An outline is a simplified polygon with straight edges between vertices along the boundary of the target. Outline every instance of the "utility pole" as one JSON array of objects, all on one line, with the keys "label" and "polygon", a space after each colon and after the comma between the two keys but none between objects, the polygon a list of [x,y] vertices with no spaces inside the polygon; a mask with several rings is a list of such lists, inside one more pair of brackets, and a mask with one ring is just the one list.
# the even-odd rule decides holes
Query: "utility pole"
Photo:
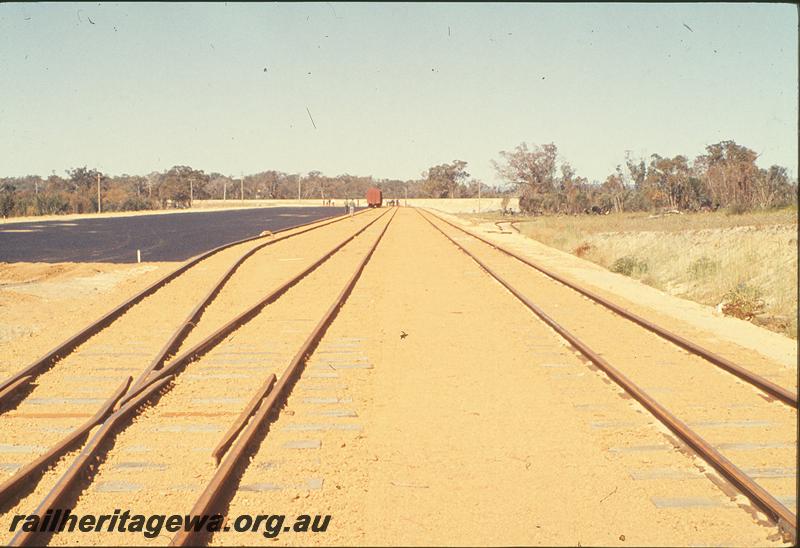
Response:
[{"label": "utility pole", "polygon": [[190,195],[189,206],[191,209],[193,202],[193,178],[190,177],[189,184],[190,182]]},{"label": "utility pole", "polygon": [[240,185],[240,190],[241,200],[243,203],[244,199],[243,181],[244,175],[243,177],[243,172],[241,172]]},{"label": "utility pole", "polygon": [[101,196],[100,179],[100,175],[98,172],[96,176],[97,184],[97,212],[101,214]]},{"label": "utility pole", "polygon": [[298,203],[301,199],[301,178],[299,174],[298,175]]},{"label": "utility pole", "polygon": [[223,201],[227,200],[226,199],[226,194],[227,180],[224,180],[223,183]]}]

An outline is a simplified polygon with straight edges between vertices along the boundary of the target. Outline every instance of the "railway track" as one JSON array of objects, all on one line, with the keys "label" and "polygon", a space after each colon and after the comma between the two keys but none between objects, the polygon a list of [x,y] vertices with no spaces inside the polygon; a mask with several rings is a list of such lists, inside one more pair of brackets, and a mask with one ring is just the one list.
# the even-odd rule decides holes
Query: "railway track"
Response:
[{"label": "railway track", "polygon": [[[571,289],[627,319],[652,332],[740,378],[746,382],[761,389],[767,394],[791,406],[798,407],[798,394],[790,388],[785,387],[781,383],[788,385],[794,381],[792,373],[787,371],[773,372],[777,382],[756,373],[744,367],[650,321],[584,287],[579,286],[554,272],[507,248],[464,229],[438,216],[437,219],[456,229],[529,266],[551,279]],[[513,222],[503,221],[494,224],[508,223],[518,231]]]},{"label": "railway track", "polygon": [[[422,217],[510,292],[581,354],[636,400],[718,473],[730,487],[746,496],[755,508],[744,508],[755,513],[761,511],[794,542],[797,538],[796,493],[797,396],[794,392],[675,335],[568,281],[542,269],[528,260],[430,213],[419,213]],[[669,475],[668,470],[654,472],[654,477]],[[594,412],[595,418],[603,418],[601,409]]]},{"label": "railway track", "polygon": [[[187,494],[204,484],[210,485],[197,505],[217,506],[230,482],[230,477],[257,442],[272,411],[280,405],[322,334],[350,292],[391,220],[391,212],[369,212],[353,219],[349,234],[333,245],[316,233],[315,247],[328,247],[313,260],[304,257],[305,268],[295,267],[295,274],[264,295],[270,283],[245,283],[217,297],[208,309],[205,325],[175,347],[177,356],[165,359],[161,367],[150,367],[134,382],[130,376],[87,423],[98,427],[81,451],[62,446],[50,448],[63,457],[32,490],[24,490],[25,481],[0,485],[6,515],[75,506],[75,514],[125,504],[155,514],[159,508],[185,514]],[[63,537],[21,532],[10,540],[12,545],[38,544],[49,540],[58,545]],[[142,543],[139,535],[109,539],[109,543],[127,542]],[[288,264],[298,257],[278,257]]]},{"label": "railway track", "polygon": [[[214,275],[227,271],[228,276],[216,282],[210,289],[221,289],[231,274],[255,252],[279,241],[311,231],[344,219],[344,215],[337,218],[332,217],[298,225],[275,233],[272,238],[259,236],[244,239],[220,246],[194,257],[99,318],[70,337],[27,366],[0,381],[0,413],[19,403],[34,387],[35,382],[41,374],[46,372],[92,338],[110,327],[132,309],[150,297],[164,290],[174,290],[180,279],[180,284],[195,287],[201,290],[215,280]],[[208,302],[213,299],[215,294],[209,294]],[[188,277],[190,283],[184,283]],[[152,311],[146,315],[152,317]],[[199,311],[203,312],[201,303]]]},{"label": "railway track", "polygon": [[[315,222],[278,233],[274,238],[260,238],[209,252],[183,266],[152,286],[127,302],[132,303],[123,314],[116,309],[103,318],[117,314],[116,320],[109,323],[102,319],[66,341],[58,352],[52,352],[15,375],[26,380],[22,384],[12,379],[5,384],[23,393],[11,394],[0,418],[0,428],[5,434],[0,450],[2,482],[0,486],[0,506],[10,500],[21,490],[29,489],[37,482],[44,470],[64,454],[80,445],[92,427],[104,419],[124,392],[109,400],[122,379],[129,375],[136,376],[138,385],[146,379],[148,372],[159,370],[182,345],[196,326],[208,333],[208,324],[220,320],[215,313],[221,303],[229,314],[233,303],[228,295],[241,291],[240,279],[249,273],[249,284],[262,291],[261,286],[252,283],[254,274],[261,281],[269,283],[290,275],[299,267],[297,262],[282,259],[293,254],[293,244],[306,241],[305,246],[321,248],[353,231],[352,224],[363,227],[371,219],[360,215],[343,223],[346,217]],[[88,339],[71,351],[69,347],[82,336]],[[318,239],[317,229],[330,226]],[[38,375],[35,384],[25,376]],[[314,259],[310,257],[299,261],[302,265]],[[59,356],[50,362],[48,356]]]},{"label": "railway track", "polygon": [[[127,371],[133,374],[140,373],[142,361],[150,362],[146,371],[160,368],[178,349],[197,326],[211,304],[224,298],[237,284],[236,273],[252,267],[264,253],[273,249],[278,253],[286,253],[280,249],[291,238],[308,239],[311,232],[346,219],[340,217],[335,219],[312,222],[277,233],[273,237],[259,237],[223,246],[191,260],[77,333],[39,359],[4,380],[0,408],[0,421],[25,418],[48,419],[52,413],[48,411],[51,405],[57,406],[60,416],[66,417],[73,411],[79,416],[88,416],[83,406],[97,402],[97,398],[79,397],[63,401],[64,384],[79,383],[78,391],[87,394],[104,392],[101,388],[87,385],[83,381],[109,383],[104,377],[115,379],[120,376],[114,371]],[[291,264],[279,262],[270,266],[273,272]],[[171,337],[164,337],[163,333],[171,333]],[[24,411],[19,405],[30,407]]]},{"label": "railway track", "polygon": [[[315,439],[294,439],[308,434],[338,445],[360,426],[338,405],[344,396],[328,397],[332,384],[344,382],[335,369],[361,369],[362,339],[351,338],[369,292],[351,293],[397,211],[385,212],[367,212],[346,223],[255,252],[226,275],[230,261],[216,273],[226,283],[215,292],[208,284],[198,291],[207,298],[190,303],[185,321],[147,347],[150,356],[133,356],[134,369],[110,370],[101,397],[81,406],[72,401],[51,401],[61,413],[44,413],[22,418],[34,427],[3,447],[21,447],[32,452],[15,454],[20,465],[0,487],[0,511],[5,515],[44,513],[51,508],[71,508],[75,515],[106,514],[116,507],[143,514],[211,515],[253,512],[253,500],[271,503],[280,489],[321,490],[322,478],[307,477],[306,457],[274,466],[276,447],[312,448]],[[466,254],[464,275],[485,276],[467,261],[473,261],[540,319],[589,362],[589,368],[602,373],[622,389],[637,413],[644,409],[658,420],[628,425],[632,412],[609,391],[594,392],[602,383],[575,360],[543,365],[541,370],[605,442],[604,452],[642,458],[631,471],[636,481],[669,480],[672,492],[693,494],[692,479],[712,480],[730,498],[734,524],[741,507],[766,525],[778,525],[788,540],[796,541],[796,409],[760,386],[677,344],[521,260],[428,213],[406,211],[403,224],[413,218],[431,234],[443,234],[439,246],[447,250],[451,243]],[[21,532],[2,540],[13,545],[81,543],[81,536]],[[661,459],[664,445],[655,445],[659,424],[674,447],[685,453],[701,472],[693,475],[669,466],[682,456]],[[187,545],[230,542],[233,537],[185,533],[148,541],[162,544]],[[141,533],[94,533],[92,544],[142,544]],[[297,387],[306,408],[293,418],[295,405],[280,411],[302,372],[310,367]],[[348,331],[338,322],[328,330],[343,302],[357,309]],[[672,496],[650,499],[665,512],[692,499]],[[31,412],[33,392],[0,418]],[[538,343],[516,336],[520,345],[536,351]],[[396,226],[389,235],[388,250],[399,242]],[[554,343],[541,341],[542,352],[553,354]],[[280,417],[279,433],[270,434],[272,423]],[[324,383],[325,392],[308,391]],[[486,281],[487,297],[495,289]],[[50,373],[39,374],[43,386]]]}]

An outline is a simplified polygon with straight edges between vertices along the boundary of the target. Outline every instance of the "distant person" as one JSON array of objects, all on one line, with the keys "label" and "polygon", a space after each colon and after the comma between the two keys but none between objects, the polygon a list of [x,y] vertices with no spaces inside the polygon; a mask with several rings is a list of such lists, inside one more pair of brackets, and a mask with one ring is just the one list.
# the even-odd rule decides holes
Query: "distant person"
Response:
[{"label": "distant person", "polygon": [[355,203],[351,200],[350,199],[349,206],[349,215],[351,218],[354,214],[355,208]]}]

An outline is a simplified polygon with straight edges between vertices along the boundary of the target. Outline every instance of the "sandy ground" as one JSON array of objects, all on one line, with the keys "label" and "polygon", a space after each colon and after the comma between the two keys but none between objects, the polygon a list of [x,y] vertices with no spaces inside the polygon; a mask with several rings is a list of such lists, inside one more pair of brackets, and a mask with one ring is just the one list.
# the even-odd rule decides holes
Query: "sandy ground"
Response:
[{"label": "sandy ground", "polygon": [[[796,410],[769,397],[721,369],[643,329],[510,257],[473,238],[462,238],[463,233],[439,221],[435,221],[440,228],[493,268],[498,274],[518,288],[557,322],[606,359],[616,368],[673,412],[738,466],[744,469],[794,512],[796,506],[797,416]],[[796,372],[764,358],[748,360],[746,367],[780,385],[796,389]],[[746,439],[750,445],[743,450],[734,443]],[[708,396],[708,386],[715,387],[713,399]]]},{"label": "sandy ground", "polygon": [[325,337],[289,401],[245,473],[228,512],[232,517],[242,513],[331,514],[332,521],[327,533],[311,535],[282,534],[275,542],[255,533],[221,534],[213,538],[215,545],[253,544],[394,545],[775,545],[776,528],[764,525],[743,500],[729,496],[708,477],[708,468],[688,455],[655,421],[566,348],[554,334],[411,211],[401,210],[352,296]]},{"label": "sandy ground", "polygon": [[[782,545],[776,528],[619,389],[577,355],[531,313],[412,210],[400,209],[353,293],[310,360],[287,405],[252,458],[231,501],[229,514],[331,514],[332,521],[326,533],[283,533],[274,540],[254,532],[216,534],[212,543],[220,545],[627,545],[704,545],[753,546]],[[213,468],[208,453],[266,374],[282,371],[293,351],[319,316],[378,230],[376,225],[313,276],[228,339],[207,358],[191,365],[172,391],[121,435],[95,481],[79,500],[77,512],[109,513],[122,506],[138,512],[188,512]],[[521,248],[577,279],[590,278],[599,290],[727,356],[747,353],[779,367],[791,367],[786,346],[765,350],[753,338],[739,341],[713,320],[735,320],[703,316],[702,310],[671,305],[632,280],[603,277],[596,265],[582,266],[578,258],[519,242]],[[335,237],[331,235],[289,243],[254,261],[208,311],[205,320],[222,321],[289,272],[307,262]],[[157,537],[61,535],[54,543],[166,545],[169,534]],[[770,442],[775,429],[750,429],[727,442]],[[43,319],[50,301],[37,301]],[[30,511],[35,497],[14,511]],[[67,458],[55,469],[52,479],[70,462]],[[126,279],[138,282],[156,270]],[[125,281],[113,286],[122,296]]]},{"label": "sandy ground", "polygon": [[37,358],[72,334],[179,266],[179,263],[149,263],[126,265],[99,263],[0,263],[0,377],[9,374]]}]

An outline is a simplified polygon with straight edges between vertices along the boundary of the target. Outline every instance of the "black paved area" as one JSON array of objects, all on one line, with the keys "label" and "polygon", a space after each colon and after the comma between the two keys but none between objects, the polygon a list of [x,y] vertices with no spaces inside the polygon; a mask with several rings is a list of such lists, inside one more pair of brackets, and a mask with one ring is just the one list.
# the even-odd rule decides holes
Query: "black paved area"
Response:
[{"label": "black paved area", "polygon": [[0,262],[96,262],[129,263],[136,262],[136,251],[140,248],[142,261],[181,261],[223,244],[260,234],[264,230],[275,231],[330,216],[344,214],[344,207],[280,207],[270,208],[115,217],[0,224]]}]

